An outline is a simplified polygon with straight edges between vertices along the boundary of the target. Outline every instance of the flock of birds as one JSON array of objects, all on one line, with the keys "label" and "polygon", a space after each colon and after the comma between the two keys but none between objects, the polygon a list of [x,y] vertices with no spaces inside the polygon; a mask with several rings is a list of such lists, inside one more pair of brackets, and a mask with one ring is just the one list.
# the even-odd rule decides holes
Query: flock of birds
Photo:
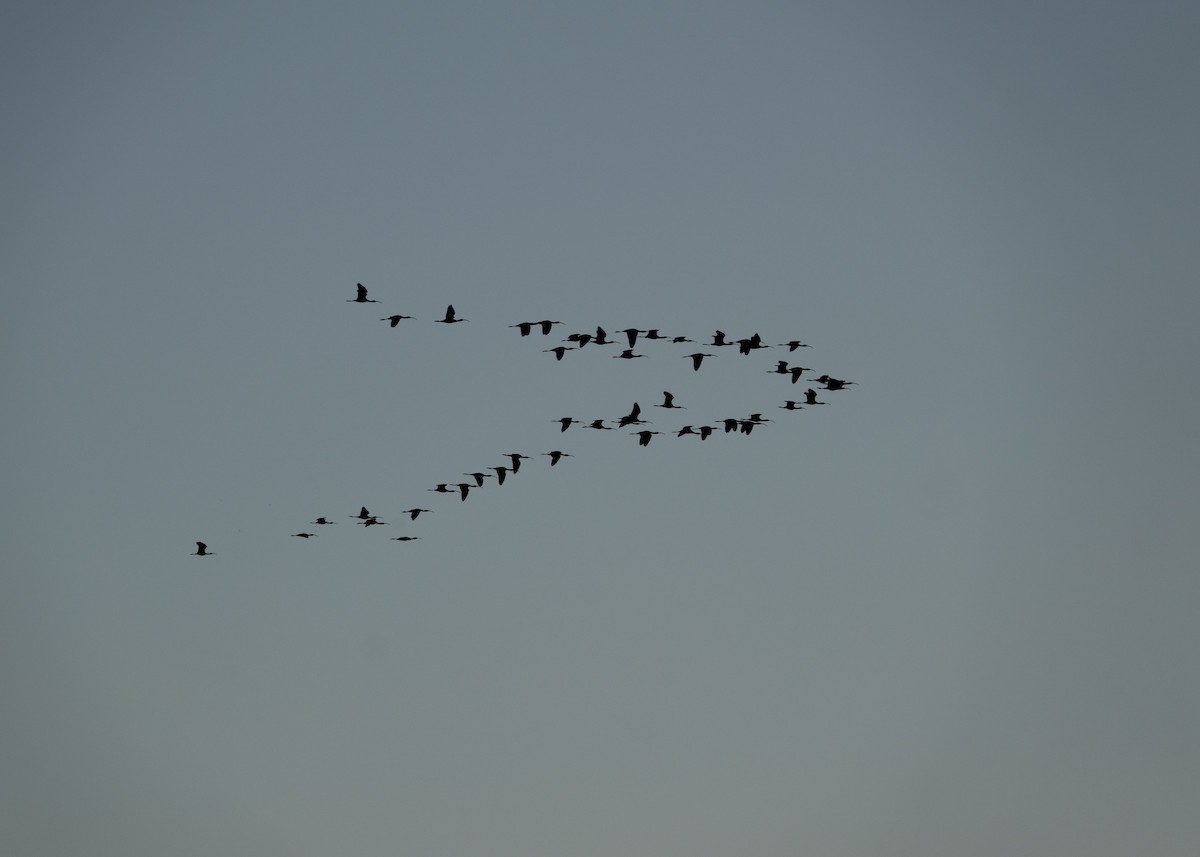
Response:
[{"label": "flock of birds", "polygon": [[[486,479],[495,479],[497,485],[503,485],[508,476],[517,474],[529,456],[519,453],[503,453],[509,463],[462,474],[472,481],[438,483],[426,491],[457,496],[465,502],[471,491],[484,487]],[[637,437],[639,446],[649,446],[653,437],[669,433],[642,428],[650,422],[641,418],[641,405],[635,401],[629,412],[614,419],[582,420],[567,416],[554,420],[564,433],[573,426],[605,431],[635,427],[629,434]],[[703,441],[716,433],[739,433],[747,435],[760,426],[774,421],[757,412],[743,417],[729,417],[714,421],[714,425],[687,424],[671,432],[677,437],[694,436]],[[809,378],[803,399],[786,399],[778,408],[790,411],[829,404],[819,399],[822,391],[842,391],[855,382],[823,374]],[[594,332],[571,332],[559,345],[542,350],[560,362],[568,352],[591,347],[621,345],[619,340],[610,339],[606,330],[598,325]],[[658,329],[627,328],[617,331],[628,345],[611,358],[628,360],[647,356],[634,353],[638,341],[661,341],[672,344],[695,344],[689,337],[665,335]],[[774,347],[763,342],[759,334],[731,341],[722,330],[716,330],[705,347],[716,349],[736,346],[741,355],[751,355],[754,351]],[[547,338],[561,321],[544,319],[507,325],[518,330],[521,337],[529,337],[536,329]],[[767,372],[789,378],[792,385],[797,384],[812,368],[789,364],[789,360],[777,360],[775,368]],[[367,528],[389,524],[363,506],[357,514],[347,516],[357,525]],[[458,316],[454,306],[449,304],[443,317],[432,320],[437,323],[454,324],[469,321]],[[346,301],[363,304],[380,302],[369,297],[368,289],[359,282],[355,297]],[[714,357],[713,353],[697,351],[682,357],[692,360],[693,371],[699,371],[705,358]],[[663,391],[663,401],[654,406],[667,410],[683,410],[669,391]],[[553,467],[572,454],[556,449],[542,453]],[[414,507],[400,512],[414,522],[432,510]],[[773,346],[788,349],[788,354],[810,345],[795,339]],[[380,319],[395,328],[413,316],[394,314]],[[195,556],[215,556],[204,541],[196,541]],[[317,527],[336,525],[337,521],[322,515],[309,523]],[[291,536],[307,540],[317,536],[316,532],[300,531]],[[390,539],[400,542],[419,540],[421,536],[401,535]]]}]

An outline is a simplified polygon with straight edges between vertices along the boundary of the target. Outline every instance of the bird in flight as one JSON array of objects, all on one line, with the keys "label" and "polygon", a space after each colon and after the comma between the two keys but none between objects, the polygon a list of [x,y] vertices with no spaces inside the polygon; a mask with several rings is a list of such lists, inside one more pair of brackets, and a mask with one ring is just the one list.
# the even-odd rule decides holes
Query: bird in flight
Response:
[{"label": "bird in flight", "polygon": [[562,457],[573,457],[572,455],[558,450],[554,450],[543,454],[551,457],[550,465],[553,466],[557,464]]},{"label": "bird in flight", "polygon": [[398,314],[379,319],[390,322],[390,326],[394,328],[398,326],[399,322],[406,319],[414,319],[410,316]]},{"label": "bird in flight", "polygon": [[470,489],[472,486],[468,483],[457,483],[457,487],[459,488],[462,502],[466,500]]},{"label": "bird in flight", "polygon": [[560,431],[564,432],[573,424],[578,424],[582,421],[569,417],[564,417],[554,421],[561,425]]},{"label": "bird in flight", "polygon": [[442,319],[435,319],[435,322],[450,324],[468,321],[467,319],[457,318],[455,309],[453,305],[448,305],[445,315]]},{"label": "bird in flight", "polygon": [[488,468],[496,471],[497,485],[503,485],[506,477],[507,473],[511,471],[511,468],[504,466],[492,466]]},{"label": "bird in flight", "polygon": [[576,349],[566,346],[558,346],[553,348],[543,350],[543,353],[554,353],[557,360],[561,361],[566,350],[574,350]]},{"label": "bird in flight", "polygon": [[414,536],[402,536],[398,537],[393,537],[389,540],[403,541],[403,542],[420,539],[420,537]]},{"label": "bird in flight", "polygon": [[493,478],[494,474],[488,474],[481,472],[472,472],[462,474],[473,477],[476,482],[476,487],[482,487],[484,483],[484,478]]},{"label": "bird in flight", "polygon": [[313,537],[317,537],[315,533],[308,533],[300,532],[302,533],[291,534],[295,537],[299,537],[304,539],[308,539]]},{"label": "bird in flight", "polygon": [[639,446],[648,446],[651,440],[652,436],[660,434],[660,432],[647,430],[641,430],[641,431],[630,433],[638,435],[639,439]]},{"label": "bird in flight", "polygon": [[190,555],[203,556],[215,555],[213,553],[208,551],[206,543],[198,541],[196,543],[197,547],[197,551]]},{"label": "bird in flight", "polygon": [[351,302],[366,303],[368,302],[375,303],[379,301],[367,298],[368,290],[363,284],[359,283],[357,285],[357,297],[352,299],[347,299],[347,302]]},{"label": "bird in flight", "polygon": [[793,410],[802,409],[804,407],[797,402],[793,400],[787,400],[784,405],[777,406],[783,409]]},{"label": "bird in flight", "polygon": [[806,390],[806,398],[805,405],[824,405],[829,403],[817,401],[817,390],[810,388]]},{"label": "bird in flight", "polygon": [[693,367],[694,371],[698,371],[702,362],[705,357],[711,357],[711,354],[697,352],[684,357],[691,358],[693,362]]},{"label": "bird in flight", "polygon": [[412,508],[414,509],[403,510],[402,514],[408,514],[411,520],[416,520],[420,514],[430,512],[430,510],[421,508]]},{"label": "bird in flight", "polygon": [[803,347],[810,347],[810,346],[797,340],[792,340],[785,343],[780,344],[779,347],[788,347],[790,353],[798,348]]},{"label": "bird in flight", "polygon": [[504,454],[512,460],[512,465],[511,470],[514,474],[519,472],[521,460],[527,459],[530,457],[517,453],[507,453],[509,454]]},{"label": "bird in flight", "polygon": [[614,359],[630,359],[642,357],[646,356],[634,354],[632,348],[623,350],[619,355],[613,355]]},{"label": "bird in flight", "polygon": [[371,516],[366,507],[362,506],[359,513],[356,515],[347,516],[353,518],[357,518],[363,520],[370,518]]},{"label": "bird in flight", "polygon": [[314,521],[310,523],[320,525],[333,525],[337,523],[326,519],[325,517],[319,517]]},{"label": "bird in flight", "polygon": [[683,407],[674,404],[674,395],[667,391],[664,391],[664,402],[656,406],[668,409],[684,409]]}]

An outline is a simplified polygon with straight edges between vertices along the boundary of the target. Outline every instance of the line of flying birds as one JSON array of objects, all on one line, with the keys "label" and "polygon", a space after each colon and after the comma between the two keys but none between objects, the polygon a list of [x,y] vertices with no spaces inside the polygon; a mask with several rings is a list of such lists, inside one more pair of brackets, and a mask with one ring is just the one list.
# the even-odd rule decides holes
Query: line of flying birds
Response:
[{"label": "line of flying birds", "polygon": [[[507,477],[520,471],[522,462],[530,457],[520,453],[504,453],[509,464],[489,466],[479,471],[464,473],[471,481],[439,483],[427,491],[458,496],[464,502],[471,491],[484,487],[486,479],[494,478],[497,485],[503,485]],[[729,417],[715,420],[716,425],[687,424],[673,432],[676,437],[695,436],[702,441],[719,432],[749,434],[757,427],[773,421],[756,412],[743,418]],[[564,433],[573,425],[598,430],[614,430],[647,425],[649,421],[641,419],[641,406],[636,401],[629,412],[614,419],[595,419],[588,421],[565,417],[553,420]],[[820,391],[840,391],[855,383],[823,374],[808,380],[821,387],[807,387],[803,401],[787,399],[778,408],[791,411],[828,404],[819,400]],[[614,355],[613,359],[632,359],[647,356],[633,353],[639,339],[679,344],[694,343],[689,337],[664,335],[658,328],[640,329],[630,327],[616,332],[624,335],[629,347]],[[597,326],[594,333],[571,333],[562,341],[575,344],[544,349],[561,361],[567,351],[580,350],[589,345],[600,346],[615,344],[603,327]],[[737,346],[740,355],[750,355],[753,351],[773,347],[763,343],[758,332],[747,338],[730,340],[725,332],[716,330],[707,346],[716,348]],[[518,330],[521,337],[528,337],[536,328],[546,337],[560,321],[544,319],[507,325]],[[813,371],[810,367],[789,366],[787,360],[777,360],[775,368],[767,373],[789,377],[792,384],[796,384],[804,373]],[[347,516],[365,528],[389,524],[363,506],[357,514]],[[638,437],[638,445],[646,447],[653,437],[665,433],[636,427],[630,434]],[[469,321],[458,316],[454,306],[449,304],[442,318],[433,319],[437,323],[451,324]],[[367,288],[358,282],[355,297],[346,301],[363,304],[380,302],[369,297]],[[668,410],[684,409],[669,391],[663,391],[663,401],[655,406]],[[548,457],[551,468],[572,455],[557,449],[540,454]],[[714,354],[697,352],[683,356],[692,361],[693,370],[698,371],[704,359]],[[395,328],[403,321],[415,318],[401,313],[381,318]],[[789,353],[811,346],[799,340],[791,340],[775,347],[786,347]],[[432,510],[415,507],[401,511],[413,521]],[[215,555],[204,542],[197,541],[196,557]],[[309,523],[319,527],[335,525],[336,521],[322,515]],[[308,540],[317,536],[316,532],[300,531],[291,536]],[[420,536],[403,535],[390,538],[399,542],[419,540]]]}]

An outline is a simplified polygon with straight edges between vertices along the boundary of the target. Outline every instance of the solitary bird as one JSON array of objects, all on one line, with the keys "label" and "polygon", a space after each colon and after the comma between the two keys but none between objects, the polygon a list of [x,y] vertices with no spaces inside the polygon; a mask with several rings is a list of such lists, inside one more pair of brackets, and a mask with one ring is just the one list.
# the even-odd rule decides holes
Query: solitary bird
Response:
[{"label": "solitary bird", "polygon": [[543,320],[535,323],[540,326],[542,334],[547,337],[550,334],[552,326],[558,324],[562,324],[562,322],[543,319]]},{"label": "solitary bird", "polygon": [[674,404],[674,395],[667,391],[664,391],[664,402],[656,406],[668,409],[684,409],[683,407]]},{"label": "solitary bird", "polygon": [[726,333],[720,330],[715,330],[713,337],[713,341],[709,344],[712,346],[730,346],[735,344],[726,340]]},{"label": "solitary bird", "polygon": [[448,305],[444,318],[440,319],[435,319],[435,322],[440,323],[445,323],[450,324],[469,321],[466,319],[457,318],[454,306],[452,305]]},{"label": "solitary bird", "polygon": [[362,506],[359,513],[356,515],[347,516],[349,517],[356,518],[364,520],[371,517],[370,514],[365,506]]},{"label": "solitary bird", "polygon": [[806,390],[806,398],[805,405],[824,405],[829,403],[817,401],[817,390],[810,388]]},{"label": "solitary bird", "polygon": [[784,405],[777,406],[783,409],[794,410],[799,409],[803,409],[803,406],[799,405],[796,401],[792,400],[787,400]]},{"label": "solitary bird", "polygon": [[773,421],[769,419],[763,418],[761,412],[757,412],[750,415],[748,419],[752,422],[759,423]]},{"label": "solitary bird", "polygon": [[564,432],[573,424],[578,424],[582,421],[568,417],[565,417],[554,421],[561,425],[560,431]]},{"label": "solitary bird", "polygon": [[584,425],[583,427],[599,430],[613,430],[612,427],[604,425],[604,419],[597,419]]},{"label": "solitary bird", "polygon": [[399,537],[393,537],[389,540],[404,541],[417,540],[421,537],[413,536],[401,536]]},{"label": "solitary bird", "polygon": [[294,537],[299,537],[304,539],[308,539],[316,536],[316,533],[306,533],[302,532],[300,533],[293,534]]},{"label": "solitary bird", "polygon": [[739,423],[740,429],[743,434],[749,435],[752,431],[755,425],[760,424],[752,420],[741,420]]},{"label": "solitary bird", "polygon": [[791,376],[791,383],[793,384],[797,383],[803,372],[810,371],[808,367],[791,366],[788,371]]},{"label": "solitary bird", "polygon": [[692,425],[686,425],[679,429],[677,433],[677,437],[681,437],[686,434],[697,434],[694,430]]},{"label": "solitary bird", "polygon": [[566,350],[574,350],[576,349],[566,346],[558,346],[553,348],[543,350],[543,353],[554,353],[557,360],[561,361]]},{"label": "solitary bird", "polygon": [[317,525],[334,525],[337,523],[332,521],[328,520],[324,517],[318,517],[315,521],[310,522]]},{"label": "solitary bird", "polygon": [[612,340],[607,339],[607,332],[602,327],[597,326],[595,335],[593,338],[593,343],[599,345],[612,344]]},{"label": "solitary bird", "polygon": [[469,483],[457,483],[457,487],[459,488],[462,502],[466,500],[471,487]]},{"label": "solitary bird", "polygon": [[646,356],[634,354],[632,348],[621,351],[619,355],[614,355],[614,359],[630,359],[642,357]]},{"label": "solitary bird", "polygon": [[650,329],[641,332],[644,334],[644,338],[653,340],[664,339],[669,339],[670,337],[665,336],[660,333],[660,329]]},{"label": "solitary bird", "polygon": [[197,547],[197,551],[190,555],[203,556],[209,556],[214,554],[208,551],[206,543],[198,541],[196,543]]},{"label": "solitary bird", "polygon": [[514,327],[519,329],[522,337],[529,335],[533,326],[534,322],[523,322],[517,324],[509,325],[509,327]]},{"label": "solitary bird", "polygon": [[557,464],[562,457],[573,457],[573,455],[556,450],[542,454],[549,456],[551,460],[549,465],[553,466]]},{"label": "solitary bird", "polygon": [[512,460],[512,465],[511,469],[514,474],[519,472],[521,460],[527,459],[530,457],[517,453],[507,453],[509,454],[504,454]]},{"label": "solitary bird", "polygon": [[639,436],[639,446],[648,446],[653,435],[661,434],[657,431],[643,430],[630,434],[635,434]]},{"label": "solitary bird", "polygon": [[692,359],[694,371],[698,371],[704,358],[714,356],[710,354],[699,352],[684,356]]},{"label": "solitary bird", "polygon": [[377,516],[370,516],[364,520],[357,522],[366,527],[378,525],[386,525],[389,523],[378,520]]},{"label": "solitary bird", "polygon": [[412,508],[414,509],[403,510],[403,514],[408,514],[411,520],[416,520],[420,514],[430,512],[430,510],[421,508]]},{"label": "solitary bird", "polygon": [[776,369],[768,371],[768,374],[783,374],[785,375],[789,373],[789,369],[786,360],[778,360]]},{"label": "solitary bird", "polygon": [[347,302],[352,302],[365,303],[370,302],[374,303],[379,301],[367,298],[368,290],[363,284],[359,283],[357,285],[357,296],[353,299],[347,299]]},{"label": "solitary bird", "polygon": [[449,487],[448,488],[448,483],[439,483],[436,487],[427,489],[425,490],[441,493],[453,493]]},{"label": "solitary bird", "polygon": [[481,472],[472,472],[462,474],[473,477],[476,482],[476,487],[482,487],[485,478],[493,478],[493,474],[488,474]]},{"label": "solitary bird", "polygon": [[414,319],[410,316],[397,314],[379,320],[390,321],[390,326],[394,328],[398,326],[399,322],[406,319]]},{"label": "solitary bird", "polygon": [[785,343],[780,344],[780,347],[787,346],[790,352],[794,351],[798,348],[803,347],[810,347],[810,346],[797,340],[792,340]]},{"label": "solitary bird", "polygon": [[705,440],[715,431],[715,427],[705,425],[707,426],[701,426],[697,429],[700,435],[701,441]]}]

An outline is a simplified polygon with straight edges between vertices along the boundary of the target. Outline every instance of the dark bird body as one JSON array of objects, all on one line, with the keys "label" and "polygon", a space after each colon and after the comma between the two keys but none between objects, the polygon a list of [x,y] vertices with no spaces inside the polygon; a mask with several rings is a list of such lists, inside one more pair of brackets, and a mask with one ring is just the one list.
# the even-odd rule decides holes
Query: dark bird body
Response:
[{"label": "dark bird body", "polygon": [[704,358],[712,356],[711,354],[703,353],[695,353],[685,356],[693,360],[693,370],[697,372]]},{"label": "dark bird body", "polygon": [[206,543],[198,541],[196,543],[197,547],[197,551],[190,555],[203,556],[209,556],[214,554],[208,551]]},{"label": "dark bird body", "polygon": [[469,320],[457,317],[455,309],[453,305],[448,305],[445,315],[442,319],[435,319],[435,322],[450,324],[464,322]]},{"label": "dark bird body", "polygon": [[353,299],[347,299],[347,302],[369,303],[375,303],[379,301],[367,298],[368,291],[364,285],[358,282],[357,287],[357,296]]}]

